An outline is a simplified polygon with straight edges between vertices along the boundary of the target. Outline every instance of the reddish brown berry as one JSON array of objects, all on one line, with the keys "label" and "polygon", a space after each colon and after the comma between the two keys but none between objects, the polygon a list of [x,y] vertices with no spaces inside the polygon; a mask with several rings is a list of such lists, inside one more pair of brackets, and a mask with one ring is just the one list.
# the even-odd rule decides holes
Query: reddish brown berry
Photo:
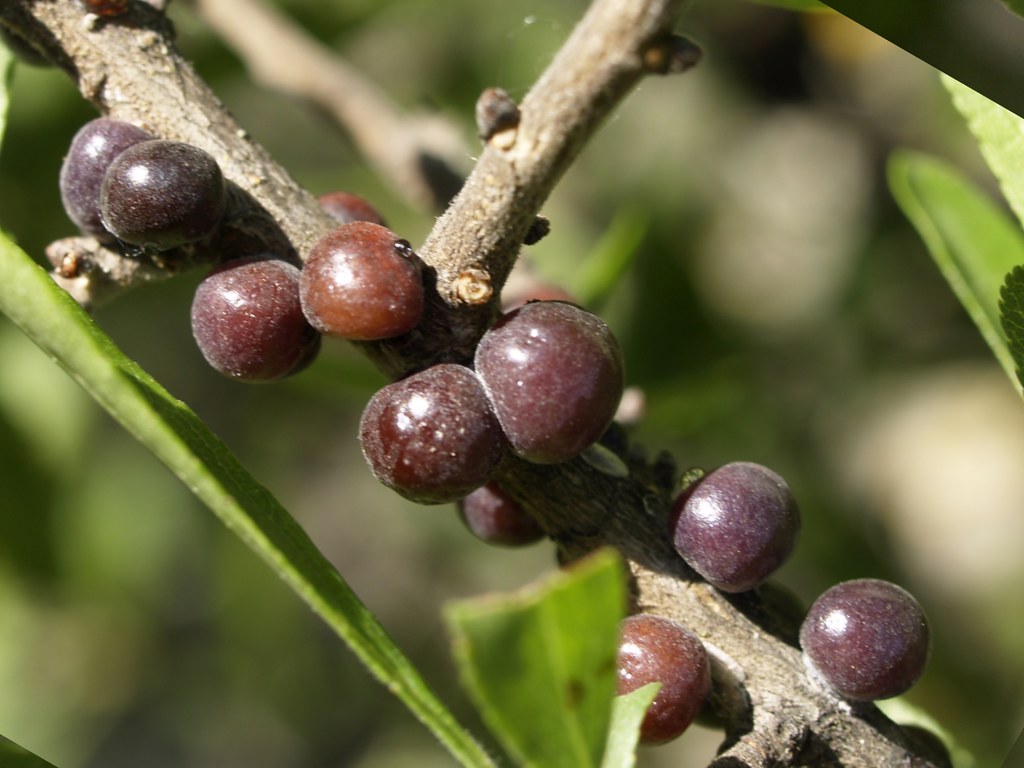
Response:
[{"label": "reddish brown berry", "polygon": [[408,499],[424,504],[450,503],[464,497],[488,481],[504,455],[506,444],[479,380],[471,369],[455,364],[439,364],[384,387],[371,398],[362,415],[359,434],[363,454],[377,479]]},{"label": "reddish brown berry", "polygon": [[420,260],[408,243],[383,226],[369,222],[358,221],[342,225],[325,236],[314,246],[303,268],[300,291],[303,310],[310,323],[323,333],[347,339],[364,341],[388,338],[406,333],[417,324],[422,314],[424,302]]},{"label": "reddish brown berry", "polygon": [[360,196],[344,191],[334,191],[320,196],[318,200],[322,209],[330,216],[341,224],[350,223],[354,221],[366,221],[386,227],[386,222],[377,210],[365,199]]},{"label": "reddish brown berry", "polygon": [[681,735],[702,709],[711,687],[710,664],[704,645],[697,636],[684,627],[668,619],[648,614],[629,616],[622,624],[618,654],[618,694],[623,695],[653,682],[661,682],[661,687],[646,714],[641,727],[640,742],[648,744],[664,743]]},{"label": "reddish brown berry", "polygon": [[544,537],[544,531],[530,515],[496,483],[491,481],[476,490],[457,503],[461,518],[466,526],[476,537],[489,544],[512,547],[528,545],[538,541]]}]

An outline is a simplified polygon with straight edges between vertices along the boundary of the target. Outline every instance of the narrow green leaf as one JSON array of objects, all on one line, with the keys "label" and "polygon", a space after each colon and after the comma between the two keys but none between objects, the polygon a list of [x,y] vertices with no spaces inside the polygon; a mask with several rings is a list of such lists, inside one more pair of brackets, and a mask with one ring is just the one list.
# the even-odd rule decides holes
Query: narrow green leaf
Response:
[{"label": "narrow green leaf", "polygon": [[466,686],[495,736],[519,765],[543,768],[597,768],[604,750],[616,684],[615,661],[619,625],[625,614],[626,599],[624,570],[618,554],[603,550],[540,584],[509,595],[488,596],[452,603],[446,611],[456,661]]},{"label": "narrow green leaf", "polygon": [[1007,339],[1010,353],[1016,367],[1016,374],[1018,382],[1024,387],[1024,266],[1016,266],[1006,277],[1000,295],[1001,325]]},{"label": "narrow green leaf", "polygon": [[889,166],[889,184],[897,202],[919,233],[944,276],[1011,379],[1016,383],[1015,366],[1000,326],[999,296],[1003,278],[1015,265],[1024,263],[1024,236],[1016,223],[957,171],[939,160],[915,153],[899,152],[892,157]]},{"label": "narrow green leaf", "polygon": [[962,23],[962,0],[822,0],[829,6],[939,70],[964,83],[1016,113],[1024,116],[1024,20],[1012,14],[996,0],[972,0],[971,12],[993,11],[1003,17],[997,24],[970,24]]},{"label": "narrow green leaf", "polygon": [[459,726],[373,616],[280,503],[246,471],[237,459],[184,403],[176,399],[118,349],[78,305],[6,237],[0,236],[0,310],[58,363],[130,433],[157,456],[199,498],[329,624],[380,681],[396,694],[465,766],[487,766],[493,764],[476,742]]},{"label": "narrow green leaf", "polygon": [[613,702],[612,719],[608,734],[608,740],[601,768],[634,768],[636,761],[636,754],[642,721],[662,684],[654,682],[641,687],[628,694],[617,696]]},{"label": "narrow green leaf", "polygon": [[53,764],[41,758],[15,743],[0,735],[0,765],[4,768],[56,768]]},{"label": "narrow green leaf", "polygon": [[983,155],[989,167],[998,180],[1003,193],[1020,222],[1024,223],[1024,120],[1006,109],[951,78],[944,77],[943,82],[951,94],[954,104],[965,118],[971,131],[977,139]]}]

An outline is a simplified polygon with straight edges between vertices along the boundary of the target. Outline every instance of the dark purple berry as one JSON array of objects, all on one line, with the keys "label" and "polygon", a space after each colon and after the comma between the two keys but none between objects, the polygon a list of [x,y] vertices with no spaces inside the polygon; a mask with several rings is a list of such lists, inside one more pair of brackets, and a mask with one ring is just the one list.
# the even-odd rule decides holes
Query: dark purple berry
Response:
[{"label": "dark purple berry", "polygon": [[841,583],[824,592],[812,606],[801,627],[800,642],[808,663],[841,696],[854,700],[875,700],[896,696],[910,688],[923,673],[929,656],[930,636],[929,626],[922,608],[908,591],[890,582],[874,579],[859,579]]},{"label": "dark purple berry", "polygon": [[475,368],[484,383],[499,421],[515,452],[529,461],[544,464],[561,462],[573,458],[598,439],[611,422],[623,391],[623,362],[619,345],[607,325],[596,316],[572,304],[555,301],[543,301],[526,304],[505,315],[483,337],[476,351]]},{"label": "dark purple berry", "polygon": [[83,232],[105,238],[111,237],[101,221],[100,210],[101,187],[108,168],[121,153],[130,147],[153,138],[149,133],[132,124],[107,118],[97,118],[84,125],[75,135],[61,167],[59,181],[63,205],[69,217]]},{"label": "dark purple berry", "polygon": [[161,252],[200,239],[215,231],[224,212],[226,199],[224,178],[217,162],[210,154],[195,146],[170,140],[152,140],[135,144],[124,151],[110,164],[102,184],[100,210],[104,226],[121,241]]},{"label": "dark purple berry", "polygon": [[197,287],[191,310],[192,332],[201,352],[212,367],[227,376],[244,381],[271,381],[296,373],[312,362],[320,348],[320,335],[306,321],[299,302],[299,269],[279,259],[246,258],[224,263],[209,273]]},{"label": "dark purple berry", "polygon": [[323,333],[347,339],[365,341],[394,337],[410,331],[419,321],[423,311],[424,299],[420,261],[407,242],[398,238],[391,230],[372,222],[358,221],[343,225],[324,236],[313,248],[302,269],[301,296],[303,308],[310,323]]},{"label": "dark purple berry", "polygon": [[322,209],[340,224],[350,223],[356,221],[366,221],[386,227],[386,222],[376,209],[366,200],[360,196],[342,191],[334,191],[320,196],[318,200]]},{"label": "dark purple berry", "polygon": [[713,585],[726,592],[739,592],[751,589],[765,580],[788,558],[794,548],[800,527],[799,510],[785,481],[772,470],[755,463],[735,462],[724,466],[705,476],[686,489],[675,501],[671,515],[673,544],[685,561]]},{"label": "dark purple berry", "polygon": [[425,504],[455,502],[488,481],[504,455],[505,441],[478,378],[470,369],[454,364],[439,364],[387,386],[376,393],[364,410],[360,425],[360,440],[364,455],[377,479],[408,499]]},{"label": "dark purple berry", "polygon": [[672,620],[648,614],[636,614],[625,619],[621,627],[617,661],[619,695],[629,693],[652,682],[660,682],[661,686],[646,714],[641,726],[640,741],[646,744],[665,743],[682,734],[704,706],[711,687],[710,663],[704,645],[692,632]]},{"label": "dark purple berry", "polygon": [[545,535],[543,530],[531,516],[495,482],[491,481],[482,486],[458,502],[458,507],[461,518],[468,529],[478,538],[487,543],[512,547],[528,545],[541,540]]}]

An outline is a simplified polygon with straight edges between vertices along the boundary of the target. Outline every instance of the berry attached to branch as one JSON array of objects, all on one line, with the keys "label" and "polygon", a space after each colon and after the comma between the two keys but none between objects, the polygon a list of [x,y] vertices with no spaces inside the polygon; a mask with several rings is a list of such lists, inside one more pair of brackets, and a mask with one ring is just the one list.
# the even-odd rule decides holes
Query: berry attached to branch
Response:
[{"label": "berry attached to branch", "polygon": [[726,592],[742,592],[759,585],[785,561],[794,549],[800,526],[798,507],[785,481],[773,471],[760,465],[747,462],[735,462],[726,465],[694,482],[675,500],[671,516],[673,545],[685,561],[713,585]]},{"label": "berry attached to branch", "polygon": [[498,419],[516,454],[530,462],[546,464],[559,463],[575,457],[599,438],[613,418],[624,388],[624,367],[620,347],[608,326],[596,316],[572,304],[555,301],[529,303],[505,315],[482,338],[475,355],[475,367],[484,384]]},{"label": "berry attached to branch", "polygon": [[371,398],[362,415],[359,433],[363,454],[377,479],[410,500],[425,504],[449,503],[461,499],[488,481],[505,454],[506,442],[478,378],[470,369],[456,364],[440,364],[384,387]]},{"label": "berry attached to branch", "polygon": [[107,169],[101,189],[100,209],[103,226],[121,241],[147,250],[162,251],[199,240],[211,234],[220,223],[226,204],[225,182],[217,161],[203,149],[181,142],[156,139],[135,144],[119,154]]},{"label": "berry attached to branch", "polygon": [[350,340],[367,341],[394,337],[412,330],[422,317],[424,303],[421,261],[408,243],[386,227],[367,221],[355,221],[336,228],[319,240],[310,253],[303,267],[300,291],[303,309],[310,323],[322,333]]},{"label": "berry attached to branch", "polygon": [[283,260],[270,258],[246,258],[226,262],[212,270],[197,287],[191,310],[191,321],[194,338],[208,363],[222,374],[243,381],[271,381],[297,373],[311,363],[320,349],[321,335],[304,319],[299,300],[299,269]]},{"label": "berry attached to branch", "polygon": [[908,690],[923,673],[929,656],[930,632],[926,616],[915,598],[903,588],[886,581],[875,579],[857,579],[835,585],[822,594],[811,607],[800,631],[800,643],[809,664],[838,694],[851,700],[868,701],[896,696]]},{"label": "berry attached to branch", "polygon": [[641,726],[640,742],[647,744],[663,743],[676,738],[686,730],[704,706],[711,689],[711,677],[709,659],[703,644],[697,636],[676,622],[651,614],[635,614],[622,622],[617,660],[619,695],[626,694],[652,682],[659,682],[661,686],[646,714]]},{"label": "berry attached to branch", "polygon": [[544,532],[533,518],[495,482],[491,481],[482,486],[458,502],[458,508],[461,519],[468,529],[480,540],[493,545],[513,547],[523,546],[537,542],[544,537]]},{"label": "berry attached to branch", "polygon": [[97,118],[85,124],[75,135],[60,170],[59,182],[62,201],[69,218],[85,233],[97,236],[101,240],[112,240],[111,235],[101,221],[100,210],[101,189],[107,169],[120,154],[130,147],[153,138],[148,132],[130,123],[106,118]]},{"label": "berry attached to branch", "polygon": [[386,227],[386,222],[377,209],[364,198],[358,195],[344,191],[334,191],[322,195],[317,199],[323,210],[340,224],[350,223],[354,221],[368,221]]}]

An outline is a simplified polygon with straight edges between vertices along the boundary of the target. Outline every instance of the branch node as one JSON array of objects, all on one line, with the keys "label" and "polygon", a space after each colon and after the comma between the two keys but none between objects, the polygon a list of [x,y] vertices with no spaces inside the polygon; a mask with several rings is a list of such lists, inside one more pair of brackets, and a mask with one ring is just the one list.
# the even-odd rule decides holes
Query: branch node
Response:
[{"label": "branch node", "polygon": [[[89,249],[78,247],[79,238],[71,238],[55,241],[46,248],[45,255],[53,267],[56,275],[66,279],[76,278],[91,270],[94,264],[92,259],[88,256]],[[94,246],[99,247],[98,242]]]},{"label": "branch node", "polygon": [[455,298],[463,304],[471,306],[479,306],[487,303],[492,298],[494,291],[489,273],[479,268],[471,268],[463,271],[457,276],[453,284]]},{"label": "branch node", "polygon": [[551,227],[549,219],[543,216],[537,215],[534,219],[523,239],[523,244],[528,246],[533,245],[548,235]]},{"label": "branch node", "polygon": [[205,260],[206,253],[198,253],[187,245],[157,257],[128,254],[101,242],[92,236],[65,237],[46,246],[45,255],[53,267],[52,278],[70,293],[80,305],[89,310],[130,286],[163,280],[180,273]]},{"label": "branch node", "polygon": [[515,143],[521,115],[518,106],[505,90],[498,88],[486,88],[477,100],[475,115],[479,135],[481,139],[502,150],[510,150]]},{"label": "branch node", "polygon": [[642,54],[643,66],[648,73],[661,75],[678,74],[687,71],[697,65],[701,59],[703,54],[702,50],[696,43],[685,37],[677,35],[669,35],[648,47]]}]

